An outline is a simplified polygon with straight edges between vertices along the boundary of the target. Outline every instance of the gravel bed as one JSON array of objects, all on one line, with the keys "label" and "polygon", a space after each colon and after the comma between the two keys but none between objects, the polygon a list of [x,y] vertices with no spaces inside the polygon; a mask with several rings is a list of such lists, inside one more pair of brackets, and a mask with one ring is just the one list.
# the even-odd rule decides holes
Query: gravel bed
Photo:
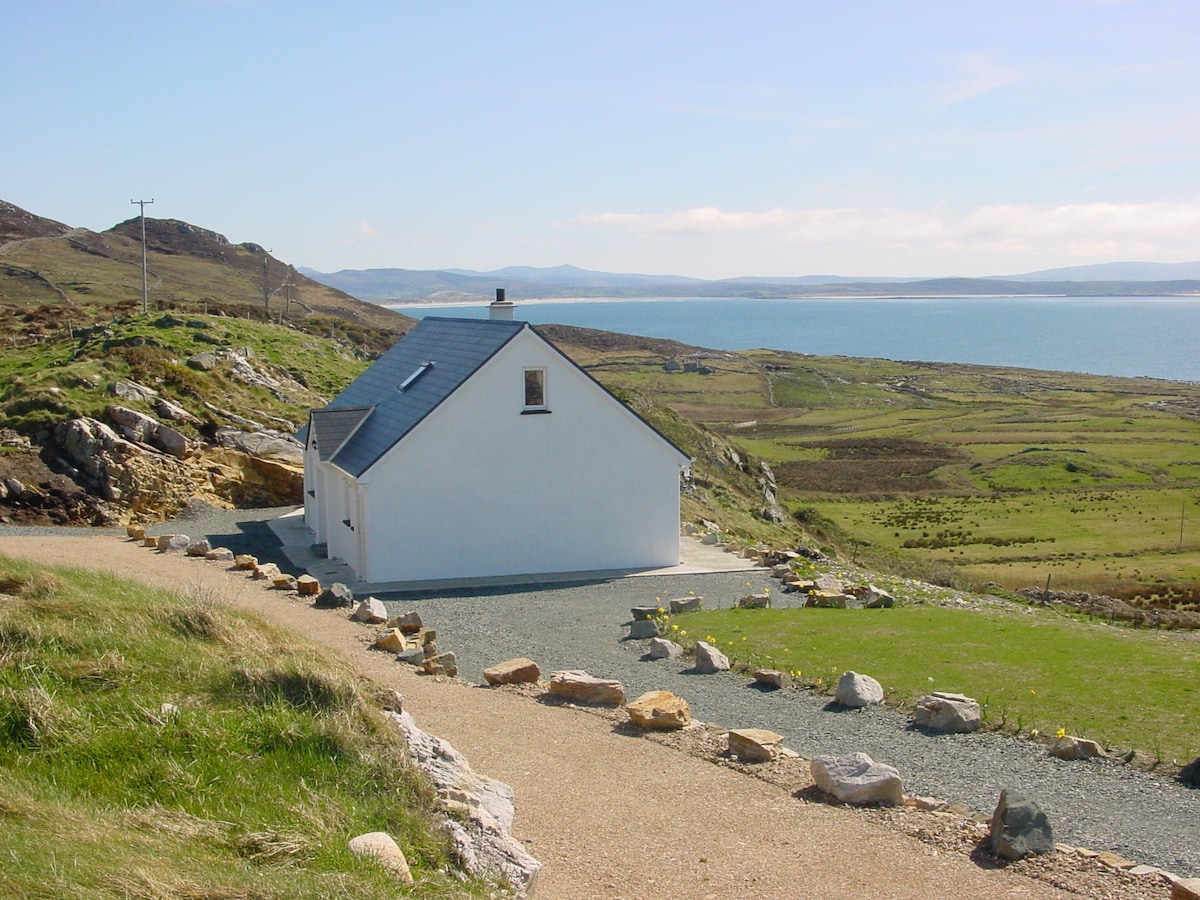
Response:
[{"label": "gravel bed", "polygon": [[893,709],[844,710],[831,704],[827,697],[802,689],[762,691],[740,674],[697,675],[690,660],[649,660],[644,658],[648,642],[626,640],[631,607],[652,604],[655,599],[695,594],[724,601],[777,584],[763,571],[720,574],[632,578],[605,582],[478,592],[451,592],[417,599],[383,598],[392,612],[418,610],[426,624],[437,629],[439,648],[457,653],[460,678],[480,683],[484,667],[521,655],[535,660],[546,674],[558,669],[582,669],[596,676],[620,679],[631,698],[647,690],[667,689],[687,699],[695,719],[728,727],[761,727],[782,734],[788,747],[806,756],[861,751],[900,770],[906,793],[933,796],[990,815],[1004,787],[1021,791],[1044,807],[1059,842],[1116,853],[1188,877],[1200,876],[1200,794],[1166,777],[1143,773],[1114,762],[1066,762],[1049,757],[1043,744],[989,733],[932,735],[909,728],[909,720]]}]

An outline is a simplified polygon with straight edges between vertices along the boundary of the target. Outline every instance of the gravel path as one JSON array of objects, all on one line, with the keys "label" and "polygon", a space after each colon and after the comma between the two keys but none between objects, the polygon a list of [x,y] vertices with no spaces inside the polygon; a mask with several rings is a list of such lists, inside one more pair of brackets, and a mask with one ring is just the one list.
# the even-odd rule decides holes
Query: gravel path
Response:
[{"label": "gravel path", "polygon": [[695,718],[727,727],[761,727],[783,734],[789,747],[807,756],[861,751],[900,770],[906,793],[933,796],[990,814],[1003,788],[1014,788],[1036,800],[1048,813],[1058,841],[1099,850],[1111,850],[1141,863],[1159,866],[1187,877],[1200,876],[1200,792],[1186,789],[1173,780],[1146,774],[1115,763],[1062,761],[1049,757],[1042,745],[988,733],[931,736],[908,728],[908,720],[892,709],[836,710],[825,697],[804,690],[760,691],[746,677],[737,674],[699,675],[691,671],[691,660],[644,660],[647,642],[625,640],[631,607],[693,592],[712,601],[724,597],[724,604],[750,591],[778,585],[763,572],[634,578],[529,591],[452,594],[413,600],[386,600],[394,611],[417,609],[426,623],[438,628],[440,648],[457,653],[461,678],[479,682],[485,667],[518,655],[535,659],[545,672],[561,669],[583,669],[596,676],[620,679],[631,698],[647,690],[666,689],[686,698]]}]

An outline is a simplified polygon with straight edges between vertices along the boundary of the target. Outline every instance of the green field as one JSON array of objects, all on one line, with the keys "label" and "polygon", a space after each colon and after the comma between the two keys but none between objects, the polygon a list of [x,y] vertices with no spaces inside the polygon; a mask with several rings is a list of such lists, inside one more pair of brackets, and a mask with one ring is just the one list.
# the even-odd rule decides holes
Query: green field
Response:
[{"label": "green field", "polygon": [[962,587],[994,582],[1012,590],[1045,583],[1048,576],[1056,587],[1135,592],[1161,583],[1196,584],[1200,579],[1200,386],[1188,383],[950,364],[909,363],[760,351],[735,354],[713,352],[697,356],[714,370],[711,374],[669,374],[663,368],[665,353],[624,354],[620,365],[602,365],[599,356],[580,355],[606,383],[639,391],[718,432],[775,469],[779,500],[798,514],[820,546],[887,568],[952,575]]},{"label": "green field", "polygon": [[1194,713],[1200,686],[1200,641],[1187,634],[1135,630],[1021,605],[983,610],[950,609],[927,605],[901,605],[889,610],[779,609],[758,610],[728,609],[678,615],[672,622],[687,631],[687,641],[710,638],[736,663],[786,669],[815,689],[831,691],[843,671],[852,670],[875,677],[884,686],[889,704],[906,705],[932,690],[960,692],[977,699],[984,708],[985,726],[1015,733],[1052,735],[1059,730],[1098,741],[1107,748],[1135,749],[1167,765],[1187,763],[1200,752],[1200,725]]}]

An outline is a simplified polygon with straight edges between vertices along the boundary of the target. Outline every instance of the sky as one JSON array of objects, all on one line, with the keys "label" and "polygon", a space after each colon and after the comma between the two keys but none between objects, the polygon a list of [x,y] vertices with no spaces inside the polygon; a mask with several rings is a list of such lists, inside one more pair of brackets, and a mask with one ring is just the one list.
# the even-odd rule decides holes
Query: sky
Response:
[{"label": "sky", "polygon": [[390,267],[411,269],[573,265],[599,270],[716,278],[757,275],[984,276],[1114,261],[1182,262],[1200,259],[1200,3],[1195,0],[837,0],[705,2],[701,0],[308,2],[304,0],[0,0],[5,40],[0,62],[0,199],[70,225],[102,231],[138,213],[130,199],[154,199],[147,216],[178,219],[265,247],[283,261],[324,271]]}]

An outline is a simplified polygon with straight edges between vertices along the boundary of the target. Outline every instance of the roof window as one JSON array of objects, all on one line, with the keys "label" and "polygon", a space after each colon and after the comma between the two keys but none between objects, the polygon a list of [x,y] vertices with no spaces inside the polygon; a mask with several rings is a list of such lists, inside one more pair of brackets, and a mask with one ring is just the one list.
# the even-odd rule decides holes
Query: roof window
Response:
[{"label": "roof window", "polygon": [[402,392],[415,383],[425,372],[434,367],[435,363],[431,361],[421,363],[413,373],[400,383],[398,390]]}]

